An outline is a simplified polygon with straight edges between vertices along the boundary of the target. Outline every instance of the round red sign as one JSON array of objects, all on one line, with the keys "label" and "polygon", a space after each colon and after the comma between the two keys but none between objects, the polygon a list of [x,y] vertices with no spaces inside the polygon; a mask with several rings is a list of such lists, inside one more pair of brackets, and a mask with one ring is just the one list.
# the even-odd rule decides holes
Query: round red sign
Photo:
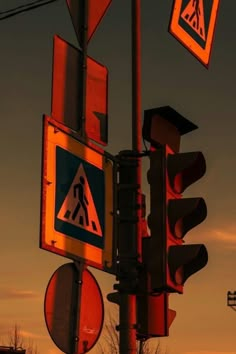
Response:
[{"label": "round red sign", "polygon": [[95,344],[99,338],[103,324],[104,316],[104,306],[101,291],[95,278],[89,270],[77,267],[72,263],[67,263],[58,268],[51,277],[46,290],[44,306],[45,319],[50,336],[59,349],[68,354],[82,354],[88,352]]}]

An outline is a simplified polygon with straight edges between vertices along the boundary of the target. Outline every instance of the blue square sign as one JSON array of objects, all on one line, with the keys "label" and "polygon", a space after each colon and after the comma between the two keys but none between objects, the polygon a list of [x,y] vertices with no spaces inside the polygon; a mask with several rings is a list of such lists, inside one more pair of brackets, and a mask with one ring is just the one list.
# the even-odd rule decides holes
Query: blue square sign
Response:
[{"label": "blue square sign", "polygon": [[79,240],[86,242],[98,247],[103,248],[104,220],[104,214],[105,202],[104,198],[105,192],[105,186],[104,171],[78,157],[57,145],[56,150],[56,187],[55,210],[55,230]]}]

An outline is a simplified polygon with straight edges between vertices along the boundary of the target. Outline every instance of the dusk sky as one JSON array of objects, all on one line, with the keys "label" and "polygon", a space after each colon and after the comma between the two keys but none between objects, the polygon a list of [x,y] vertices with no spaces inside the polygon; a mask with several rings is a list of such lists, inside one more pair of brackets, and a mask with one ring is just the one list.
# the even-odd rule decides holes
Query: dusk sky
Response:
[{"label": "dusk sky", "polygon": [[[206,175],[183,195],[191,197],[201,196],[205,199],[208,209],[208,215],[205,221],[186,235],[186,243],[204,243],[208,250],[209,258],[208,265],[185,283],[183,295],[170,295],[170,307],[176,311],[177,315],[170,329],[170,336],[160,340],[163,349],[168,348],[168,354],[236,354],[236,313],[226,305],[227,290],[236,290],[235,274],[236,266],[236,166],[236,116],[235,112],[236,52],[236,1],[231,0],[221,1],[216,27],[210,64],[208,70],[168,32],[172,4],[171,0],[142,0],[142,110],[169,105],[197,125],[199,129],[182,137],[181,152],[202,151],[206,159],[207,169]],[[50,338],[45,324],[43,306],[44,296],[49,279],[57,267],[71,260],[39,249],[41,169],[42,129],[42,116],[51,112],[51,92],[53,36],[57,34],[73,45],[78,46],[65,0],[59,0],[53,3],[0,22],[0,41],[1,45],[0,66],[0,115],[1,119],[0,140],[1,181],[0,185],[1,205],[0,223],[1,227],[0,290],[0,344],[6,344],[8,330],[16,323],[20,326],[24,336],[34,339],[41,354],[61,354]],[[131,149],[131,0],[113,0],[107,13],[89,44],[88,54],[107,67],[109,71],[109,143],[106,150],[116,155],[121,149]],[[111,291],[115,280],[111,275],[90,268],[96,277],[104,295]],[[28,2],[24,0],[0,0],[0,12]],[[143,182],[142,187],[148,198],[149,190],[146,175],[149,163],[147,157],[143,162]]]}]

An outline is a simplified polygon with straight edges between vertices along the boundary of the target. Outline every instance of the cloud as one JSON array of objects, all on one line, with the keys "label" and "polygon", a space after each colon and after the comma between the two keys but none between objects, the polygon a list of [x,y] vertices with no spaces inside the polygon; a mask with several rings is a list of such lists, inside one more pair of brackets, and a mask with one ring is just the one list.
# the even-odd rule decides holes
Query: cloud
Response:
[{"label": "cloud", "polygon": [[25,338],[36,339],[48,338],[48,336],[46,335],[41,335],[28,331],[20,330],[20,335]]},{"label": "cloud", "polygon": [[236,248],[236,228],[227,228],[229,229],[219,230],[212,230],[210,234],[210,238],[213,239],[215,240],[213,241],[218,241],[224,244],[224,246],[232,248]]},{"label": "cloud", "polygon": [[22,299],[34,299],[42,297],[40,295],[40,294],[34,291],[30,290],[20,290],[14,289],[0,288],[0,298],[1,300]]},{"label": "cloud", "polygon": [[194,241],[196,241],[196,243],[201,243],[201,242],[205,243],[206,241],[212,243],[212,242],[216,243],[221,246],[227,248],[236,248],[236,224],[231,223],[233,224],[221,224],[219,227],[215,228],[216,227],[210,228],[212,227],[202,228],[199,233],[198,228],[194,228],[188,236],[188,233],[184,239],[185,240],[187,245],[189,242],[190,244]]},{"label": "cloud", "polygon": [[196,240],[198,244],[199,243],[201,242],[205,243],[206,241],[211,243],[214,242],[218,247],[220,242],[220,247],[229,248],[233,249],[236,248],[236,224],[232,223],[225,223],[216,228],[209,228],[204,229],[199,233],[197,230],[197,228],[192,231],[191,239],[186,237],[186,244],[190,243],[194,243],[191,241]]}]

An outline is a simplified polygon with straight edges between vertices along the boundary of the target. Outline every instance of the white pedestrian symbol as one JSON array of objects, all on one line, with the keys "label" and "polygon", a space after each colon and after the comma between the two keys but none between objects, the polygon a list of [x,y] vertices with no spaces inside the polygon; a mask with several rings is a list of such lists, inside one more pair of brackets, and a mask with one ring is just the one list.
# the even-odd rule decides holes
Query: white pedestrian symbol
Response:
[{"label": "white pedestrian symbol", "polygon": [[82,163],[81,163],[73,180],[71,184],[70,188],[62,205],[57,216],[57,218],[75,226],[82,228],[97,235],[103,237],[101,227],[92,194],[89,185],[88,180],[83,167]]}]

